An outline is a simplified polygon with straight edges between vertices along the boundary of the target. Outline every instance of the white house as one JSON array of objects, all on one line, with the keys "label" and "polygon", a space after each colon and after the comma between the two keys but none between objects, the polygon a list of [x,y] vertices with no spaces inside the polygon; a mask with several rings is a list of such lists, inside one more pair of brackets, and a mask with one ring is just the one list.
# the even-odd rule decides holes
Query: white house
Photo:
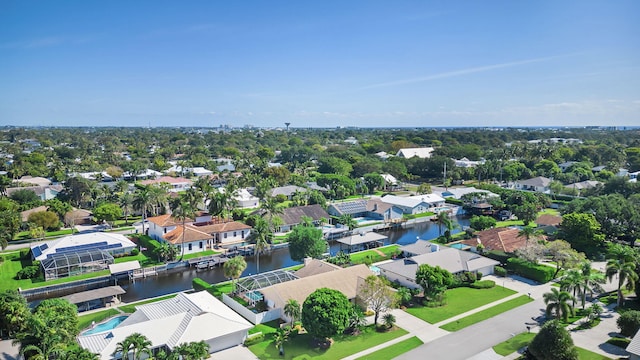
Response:
[{"label": "white house", "polygon": [[422,159],[426,158],[430,158],[432,153],[435,149],[432,147],[425,147],[423,148],[403,148],[398,150],[396,156],[408,159],[414,157],[422,158]]},{"label": "white house", "polygon": [[404,214],[417,214],[437,210],[436,208],[444,206],[445,202],[445,199],[438,195],[434,194],[425,194],[414,196],[404,197],[393,195],[385,195],[380,199],[384,202],[393,205],[401,209]]},{"label": "white house", "polygon": [[212,295],[205,291],[189,294],[181,293],[172,298],[148,304],[136,306],[136,311],[115,328],[94,334],[81,334],[78,338],[79,344],[84,348],[99,355],[100,359],[106,360],[121,359],[123,354],[116,352],[117,344],[133,333],[139,333],[145,336],[152,344],[152,350],[154,354],[161,349],[167,349],[171,351],[178,345],[185,343],[203,341],[209,345],[209,352],[213,353],[242,344],[248,336],[248,330],[254,326],[232,310]]},{"label": "white house", "polygon": [[551,179],[544,177],[541,176],[525,180],[517,180],[515,183],[515,187],[517,190],[521,190],[538,192],[547,194],[551,192],[550,186],[552,181]]},{"label": "white house", "polygon": [[418,288],[419,286],[416,282],[416,273],[420,265],[425,264],[432,266],[438,266],[454,274],[466,272],[479,273],[486,275],[493,274],[494,268],[499,262],[479,255],[475,253],[446,247],[448,248],[441,249],[437,244],[428,244],[428,252],[408,258],[396,260],[388,263],[378,265],[381,276],[384,276],[392,282],[396,282],[404,286],[412,288]]},{"label": "white house", "polygon": [[61,254],[68,254],[79,251],[90,250],[103,250],[113,255],[121,255],[130,253],[137,245],[122,234],[99,232],[92,232],[90,233],[69,235],[50,242],[31,246],[32,255],[35,260],[41,261],[49,257]]},{"label": "white house", "polygon": [[260,206],[259,198],[253,195],[245,188],[238,190],[234,198],[236,202],[236,206],[239,208],[256,208]]},{"label": "white house", "polygon": [[184,191],[188,189],[192,186],[192,181],[181,177],[162,176],[162,177],[155,179],[144,180],[139,183],[145,185],[159,184],[163,183],[168,184],[170,188],[169,191],[174,192]]}]

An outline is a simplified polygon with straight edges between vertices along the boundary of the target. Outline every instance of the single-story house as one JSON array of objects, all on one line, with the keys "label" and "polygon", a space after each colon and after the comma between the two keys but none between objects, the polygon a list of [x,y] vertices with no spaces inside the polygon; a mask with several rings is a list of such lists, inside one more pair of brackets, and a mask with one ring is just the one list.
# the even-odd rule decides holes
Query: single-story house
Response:
[{"label": "single-story house", "polygon": [[13,181],[15,183],[29,184],[33,186],[37,186],[44,187],[52,184],[52,183],[49,179],[41,177],[23,176],[21,178]]},{"label": "single-story house", "polygon": [[459,200],[464,196],[470,194],[477,194],[477,198],[482,198],[484,199],[494,197],[500,197],[496,194],[487,190],[477,189],[474,187],[450,187],[445,191],[441,192],[440,195],[444,198],[452,197]]},{"label": "single-story house", "polygon": [[[263,297],[269,309],[283,309],[289,299],[294,299],[301,305],[311,293],[320,288],[329,288],[339,291],[345,295],[349,300],[354,301],[357,295],[358,278],[365,278],[374,274],[365,264],[360,264],[355,266],[320,273],[263,288],[259,290]],[[282,312],[281,317],[286,320],[286,316]]]},{"label": "single-story house", "polygon": [[68,226],[82,225],[87,224],[91,224],[93,220],[93,215],[91,211],[84,209],[73,208],[73,209],[65,214],[64,219],[64,223]]},{"label": "single-story house", "polygon": [[432,153],[435,149],[432,147],[425,147],[421,148],[403,148],[398,150],[396,156],[401,157],[407,159],[414,157],[422,158],[422,159],[426,158],[430,158]]},{"label": "single-story house", "polygon": [[538,217],[535,221],[538,230],[542,230],[545,234],[550,235],[555,234],[558,232],[560,224],[562,220],[562,217],[558,215],[544,214]]},{"label": "single-story house", "polygon": [[422,195],[404,197],[393,195],[385,195],[380,199],[384,202],[393,205],[401,209],[404,214],[417,214],[432,211],[437,211],[437,208],[444,206],[445,202],[445,199],[438,195],[434,194],[426,194]]},{"label": "single-story house", "polygon": [[269,195],[273,197],[280,195],[282,195],[286,196],[288,200],[291,200],[293,196],[296,192],[301,193],[307,192],[309,190],[308,189],[294,185],[288,185],[286,186],[272,188]]},{"label": "single-story house", "polygon": [[124,179],[133,179],[131,178],[140,179],[154,179],[160,176],[162,176],[162,173],[154,170],[146,168],[143,172],[137,173],[135,175],[130,172],[124,172],[122,176],[123,176]]},{"label": "single-story house", "polygon": [[515,187],[517,190],[521,190],[538,192],[547,194],[551,192],[550,187],[552,180],[545,177],[541,176],[525,180],[517,180],[515,183]]},{"label": "single-story house", "polygon": [[517,249],[524,248],[527,243],[526,237],[519,235],[520,229],[516,228],[493,228],[477,232],[475,238],[461,241],[462,244],[467,245],[471,248],[471,251],[477,251],[477,246],[481,244],[484,248],[485,251],[501,251],[507,253],[514,253]]},{"label": "single-story house", "polygon": [[558,164],[558,166],[563,173],[567,171],[572,166],[578,163],[579,162],[573,161],[568,161]]},{"label": "single-story house", "polygon": [[209,345],[209,352],[213,353],[242,344],[248,336],[248,330],[254,326],[232,310],[212,295],[205,291],[190,294],[180,293],[175,297],[153,303],[137,306],[136,311],[116,327],[101,333],[78,336],[78,342],[82,347],[100,355],[100,359],[109,360],[122,358],[122,354],[116,351],[117,344],[133,333],[139,333],[145,336],[152,344],[152,350],[154,354],[161,349],[171,351],[178,345],[185,343],[203,341]]},{"label": "single-story house", "polygon": [[420,265],[425,264],[433,266],[438,266],[454,274],[465,272],[480,273],[484,275],[494,274],[494,267],[500,263],[472,252],[464,251],[452,248],[440,248],[435,251],[415,256],[409,258],[396,260],[388,263],[378,265],[381,276],[385,276],[389,280],[411,288],[419,288],[419,286],[415,281],[416,277],[416,273]]},{"label": "single-story house", "polygon": [[33,213],[47,211],[48,207],[43,205],[35,208],[23,211],[19,214],[21,214],[21,221],[24,223],[28,222],[28,217]]},{"label": "single-story house", "polygon": [[640,360],[640,331],[638,331],[632,339],[631,341],[626,348],[626,350],[629,354],[629,360]]},{"label": "single-story house", "polygon": [[453,159],[454,161],[454,165],[457,167],[468,168],[475,167],[479,165],[484,164],[485,161],[481,160],[482,161],[472,161],[465,157],[464,157],[460,159]]},{"label": "single-story house", "polygon": [[42,261],[43,260],[59,254],[67,254],[82,250],[92,250],[94,249],[103,250],[113,255],[121,255],[129,253],[138,246],[122,234],[99,232],[92,232],[90,233],[76,234],[63,237],[51,242],[33,245],[31,247],[32,256],[34,260]]},{"label": "single-story house", "polygon": [[577,191],[579,192],[584,191],[582,190],[593,188],[603,183],[599,182],[601,181],[591,180],[585,180],[587,181],[583,181],[575,183],[565,185],[565,188],[578,190]]},{"label": "single-story house", "polygon": [[305,216],[311,218],[313,223],[317,226],[320,225],[320,220],[323,219],[328,221],[329,215],[320,204],[313,204],[315,205],[299,206],[283,209],[283,214],[279,215],[283,221],[283,225],[279,226],[278,232],[285,232],[302,223],[302,217]]},{"label": "single-story house", "polygon": [[383,178],[385,182],[385,184],[384,188],[388,190],[391,190],[396,189],[399,187],[399,183],[397,179],[397,178],[390,174],[386,173],[384,174],[380,174]]},{"label": "single-story house", "polygon": [[260,206],[259,198],[253,195],[245,188],[239,189],[234,197],[234,199],[238,208],[255,208]]},{"label": "single-story house", "polygon": [[217,158],[212,160],[218,164],[215,169],[219,172],[223,172],[225,171],[230,172],[234,172],[236,169],[235,165],[233,164],[231,159],[223,158]]},{"label": "single-story house", "polygon": [[6,188],[5,192],[7,196],[11,196],[15,192],[23,190],[33,191],[40,199],[42,201],[50,200],[56,198],[59,193],[63,190],[63,185],[48,185],[46,186],[36,186],[18,187],[14,187]]},{"label": "single-story house", "polygon": [[403,257],[411,257],[428,253],[433,252],[439,251],[440,247],[439,244],[432,243],[429,241],[420,239],[416,239],[418,240],[414,243],[406,245],[400,247]]},{"label": "single-story house", "polygon": [[383,201],[377,198],[370,199],[360,199],[351,201],[334,203],[329,205],[327,212],[332,216],[338,217],[345,214],[351,215],[353,217],[365,217],[377,220],[390,221],[398,219],[402,219],[403,212],[401,208]]},{"label": "single-story house", "polygon": [[164,183],[170,186],[169,192],[176,192],[183,191],[189,189],[192,185],[192,181],[181,177],[162,176],[162,177],[155,179],[150,179],[141,181],[140,184],[145,185],[160,184]]}]

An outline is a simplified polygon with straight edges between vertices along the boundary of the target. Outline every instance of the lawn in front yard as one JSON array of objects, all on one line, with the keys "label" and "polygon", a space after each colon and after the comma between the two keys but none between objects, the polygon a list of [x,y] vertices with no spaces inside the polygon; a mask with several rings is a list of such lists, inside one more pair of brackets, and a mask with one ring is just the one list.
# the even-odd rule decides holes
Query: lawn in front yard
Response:
[{"label": "lawn in front yard", "polygon": [[511,295],[516,293],[515,291],[499,286],[488,289],[474,289],[466,287],[461,287],[447,290],[445,294],[446,298],[446,304],[438,307],[416,306],[405,309],[409,314],[413,315],[429,323],[434,324],[463,313]]},{"label": "lawn in front yard", "polygon": [[373,326],[368,326],[363,329],[361,334],[357,336],[347,335],[339,335],[334,337],[334,342],[328,350],[321,350],[317,348],[310,348],[311,337],[307,334],[292,335],[284,345],[285,356],[280,356],[271,336],[268,334],[262,342],[249,346],[249,350],[253,352],[259,359],[331,359],[340,359],[401,336],[407,334],[407,331],[397,328],[387,332],[377,332]]},{"label": "lawn in front yard", "polygon": [[369,354],[358,358],[358,360],[385,360],[394,358],[411,350],[418,347],[424,343],[418,338],[414,336],[408,339],[402,341]]},{"label": "lawn in front yard", "polygon": [[576,348],[578,352],[579,356],[578,358],[581,360],[611,360],[611,358],[605,356],[600,354],[595,353],[583,348],[577,347]]},{"label": "lawn in front yard", "polygon": [[[364,251],[354,253],[350,254],[351,264],[361,264],[365,263],[369,261],[372,263],[391,259],[393,254],[399,252],[399,245],[394,244]],[[384,254],[384,256],[380,254]]]},{"label": "lawn in front yard", "polygon": [[493,346],[493,349],[498,355],[505,356],[509,355],[528,345],[532,341],[536,334],[534,333],[526,333],[521,333],[497,345]]},{"label": "lawn in front yard", "polygon": [[533,299],[523,294],[522,296],[512,299],[471,315],[465,317],[439,327],[448,331],[453,332],[474,324],[480,322],[507,311],[533,301]]}]

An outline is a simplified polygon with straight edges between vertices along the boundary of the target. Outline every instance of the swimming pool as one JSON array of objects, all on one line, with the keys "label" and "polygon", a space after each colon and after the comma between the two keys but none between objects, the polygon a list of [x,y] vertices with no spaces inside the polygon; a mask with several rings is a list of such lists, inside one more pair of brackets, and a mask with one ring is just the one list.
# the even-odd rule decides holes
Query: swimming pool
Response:
[{"label": "swimming pool", "polygon": [[117,316],[112,318],[105,322],[96,325],[92,328],[83,332],[82,335],[90,335],[108,331],[116,327],[126,319],[128,318],[128,315],[121,316]]},{"label": "swimming pool", "polygon": [[450,247],[461,250],[464,250],[469,248],[469,246],[464,244],[458,243],[450,246]]},{"label": "swimming pool", "polygon": [[376,275],[380,275],[380,268],[374,265],[370,266],[369,265],[369,269]]}]

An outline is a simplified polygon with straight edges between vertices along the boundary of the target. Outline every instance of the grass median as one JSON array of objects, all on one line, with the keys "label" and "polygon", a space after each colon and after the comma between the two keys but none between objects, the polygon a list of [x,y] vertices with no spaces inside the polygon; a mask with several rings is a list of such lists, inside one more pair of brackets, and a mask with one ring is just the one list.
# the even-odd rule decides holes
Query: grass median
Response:
[{"label": "grass median", "polygon": [[476,313],[451,322],[440,327],[441,329],[453,332],[474,324],[485,320],[520,306],[532,301],[534,300],[525,295],[515,298]]},{"label": "grass median", "polygon": [[358,358],[358,360],[385,360],[394,358],[411,350],[418,347],[424,343],[418,338],[414,336],[410,338],[389,346],[364,356]]}]

